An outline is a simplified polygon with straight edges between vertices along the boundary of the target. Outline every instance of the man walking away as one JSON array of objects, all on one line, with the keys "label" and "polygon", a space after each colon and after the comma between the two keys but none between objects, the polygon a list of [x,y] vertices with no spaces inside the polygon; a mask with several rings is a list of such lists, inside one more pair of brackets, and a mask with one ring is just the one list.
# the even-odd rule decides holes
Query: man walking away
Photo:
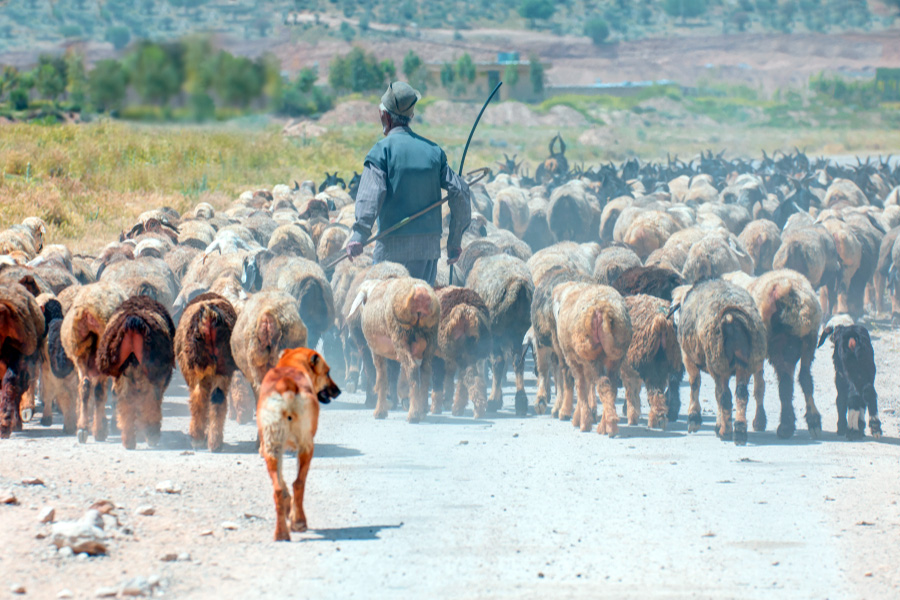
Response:
[{"label": "man walking away", "polygon": [[[455,263],[461,252],[462,233],[471,221],[471,204],[468,186],[448,165],[446,155],[437,144],[413,132],[408,126],[421,95],[405,82],[393,82],[382,97],[379,108],[384,138],[374,145],[366,157],[355,205],[356,221],[346,249],[351,258],[360,256],[377,220],[379,231],[384,231],[404,219],[441,200],[441,189],[447,190],[451,215],[447,248],[449,265]],[[403,264],[413,277],[420,278],[433,286],[441,253],[442,211],[436,208],[376,242],[373,262],[391,261]]]}]

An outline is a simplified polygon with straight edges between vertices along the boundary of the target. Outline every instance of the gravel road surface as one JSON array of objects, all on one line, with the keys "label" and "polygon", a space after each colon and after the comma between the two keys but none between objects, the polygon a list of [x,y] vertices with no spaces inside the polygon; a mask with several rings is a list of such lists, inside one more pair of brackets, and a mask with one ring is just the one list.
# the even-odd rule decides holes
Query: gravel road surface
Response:
[{"label": "gravel road surface", "polygon": [[[616,439],[581,432],[549,417],[516,418],[512,411],[512,393],[506,394],[506,408],[489,420],[431,415],[424,424],[409,425],[400,411],[376,423],[359,394],[347,394],[323,409],[305,504],[311,531],[293,535],[292,543],[275,543],[271,485],[255,448],[256,426],[227,423],[225,452],[192,451],[186,434],[188,419],[184,383],[177,374],[165,403],[161,447],[126,451],[114,435],[109,442],[81,444],[62,434],[59,416],[50,429],[33,422],[11,439],[0,441],[0,495],[18,503],[0,505],[0,598],[13,595],[14,586],[34,598],[85,598],[137,592],[171,598],[528,598],[532,597],[637,598],[900,598],[900,460],[897,335],[874,332],[885,439],[850,442],[837,438],[830,342],[819,350],[813,372],[826,432],[821,440],[810,440],[802,416],[802,398],[797,389],[798,431],[792,440],[781,441],[773,434],[779,415],[774,375],[767,370],[769,431],[751,434],[746,448],[719,441],[712,430],[715,416],[711,381],[703,382],[704,428],[688,436],[683,418],[663,432],[623,425]],[[117,507],[106,519],[107,557],[67,556],[50,544],[51,525],[39,523],[42,509],[54,507],[56,521],[79,519],[95,501],[106,499]],[[180,493],[158,492],[157,485],[167,479]],[[295,463],[291,457],[286,477],[293,480]],[[689,389],[682,387],[683,412]]]}]

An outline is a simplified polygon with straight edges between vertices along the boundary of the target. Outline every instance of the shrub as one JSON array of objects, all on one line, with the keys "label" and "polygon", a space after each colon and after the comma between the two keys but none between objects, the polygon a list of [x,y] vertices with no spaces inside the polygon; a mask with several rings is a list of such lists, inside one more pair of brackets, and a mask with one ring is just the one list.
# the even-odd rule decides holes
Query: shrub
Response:
[{"label": "shrub", "polygon": [[706,4],[706,0],[665,0],[664,7],[665,11],[672,17],[681,17],[682,21],[688,18],[695,18],[705,13],[707,8]]},{"label": "shrub", "polygon": [[97,62],[88,75],[88,89],[91,102],[98,110],[105,111],[115,110],[121,107],[125,97],[128,81],[128,76],[121,64],[114,60],[102,60]]},{"label": "shrub", "polygon": [[105,35],[105,39],[113,45],[116,50],[120,50],[127,46],[131,39],[131,32],[126,26],[114,26],[107,29]]},{"label": "shrub", "polygon": [[600,45],[607,40],[610,33],[609,27],[607,23],[604,19],[595,16],[587,21],[584,26],[584,34],[592,40],[593,44]]}]

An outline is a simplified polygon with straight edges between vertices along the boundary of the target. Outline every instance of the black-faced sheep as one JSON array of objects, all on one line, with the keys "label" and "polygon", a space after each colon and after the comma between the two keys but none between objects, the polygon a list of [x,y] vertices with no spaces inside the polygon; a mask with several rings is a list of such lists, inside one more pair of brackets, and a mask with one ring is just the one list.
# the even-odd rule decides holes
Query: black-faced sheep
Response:
[{"label": "black-faced sheep", "polygon": [[[597,429],[598,433],[612,436],[618,433],[618,418],[615,407],[616,391],[620,368],[632,339],[632,327],[626,304],[621,295],[609,286],[580,283],[562,283],[553,290],[553,304],[557,328],[554,344],[572,377],[578,399],[577,411],[573,415],[573,425],[586,432],[592,427],[596,417],[597,393],[603,405],[603,414]],[[562,406],[560,415],[572,412],[572,406]]]},{"label": "black-faced sheep", "polygon": [[[780,438],[790,438],[795,430],[795,415],[793,405],[793,379],[796,366],[800,361],[798,379],[806,401],[806,419],[810,437],[817,438],[821,432],[821,417],[815,404],[811,367],[814,357],[819,326],[822,320],[822,310],[813,288],[805,277],[791,270],[784,269],[768,272],[751,282],[748,289],[760,312],[767,334],[767,357],[777,375],[781,408],[781,415],[777,433]],[[765,430],[766,417],[763,405],[765,386],[762,368],[754,376],[754,394],[758,410],[753,422],[754,431]]]},{"label": "black-faced sheep", "polygon": [[877,395],[874,385],[876,373],[874,351],[868,331],[864,326],[853,324],[851,320],[845,316],[833,320],[823,330],[818,345],[822,346],[827,339],[831,339],[834,345],[833,360],[837,393],[836,401],[838,416],[837,431],[838,435],[845,435],[850,439],[858,439],[864,436],[866,409],[869,413],[869,426],[872,436],[877,439],[882,435],[881,423],[878,416]]},{"label": "black-faced sheep", "polygon": [[710,280],[696,285],[687,292],[681,304],[678,331],[683,361],[691,386],[691,397],[688,418],[688,432],[699,431],[701,422],[699,396],[701,370],[708,372],[715,382],[715,393],[718,409],[716,432],[723,440],[732,436],[732,395],[728,387],[730,377],[735,376],[736,413],[733,434],[734,443],[741,445],[747,442],[746,412],[748,400],[748,385],[750,376],[761,369],[766,353],[766,330],[752,297],[744,289],[722,280]]},{"label": "black-faced sheep", "polygon": [[466,286],[478,293],[488,307],[491,317],[491,329],[493,337],[492,361],[492,390],[488,404],[489,411],[499,410],[502,406],[502,386],[508,361],[515,365],[516,385],[515,405],[517,414],[521,416],[527,413],[527,398],[524,388],[524,363],[514,359],[520,353],[525,334],[529,328],[530,313],[534,290],[530,272],[524,262],[506,254],[501,254],[478,259],[466,280]]},{"label": "black-faced sheep", "polygon": [[192,413],[189,431],[194,447],[205,444],[211,452],[221,449],[227,408],[225,400],[230,390],[232,378],[237,368],[233,358],[230,342],[237,316],[233,307],[225,298],[216,294],[208,293],[199,296],[188,304],[176,331],[174,346],[177,362],[190,391],[189,404]]},{"label": "black-faced sheep", "polygon": [[175,327],[165,307],[160,303],[146,296],[133,296],[122,303],[110,318],[98,344],[97,355],[97,366],[100,373],[113,379],[113,389],[117,398],[117,420],[124,448],[135,448],[137,433],[143,434],[149,446],[155,446],[160,438],[162,415],[162,397],[171,379],[175,363],[174,345]]}]

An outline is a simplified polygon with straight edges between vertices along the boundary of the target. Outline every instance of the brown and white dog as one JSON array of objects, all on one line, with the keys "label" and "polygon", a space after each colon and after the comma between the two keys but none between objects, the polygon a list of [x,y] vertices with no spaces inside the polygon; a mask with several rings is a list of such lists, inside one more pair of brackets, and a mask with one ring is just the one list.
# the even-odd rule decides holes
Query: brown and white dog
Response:
[{"label": "brown and white dog", "polygon": [[[267,372],[261,384],[257,407],[257,417],[260,445],[260,455],[264,458],[273,487],[276,512],[275,541],[291,541],[287,521],[288,506],[291,506],[290,531],[304,531],[308,528],[303,507],[303,498],[306,480],[314,450],[314,437],[317,429],[319,410],[318,402],[326,404],[341,393],[330,377],[328,364],[316,351],[304,348],[284,350],[275,367]],[[285,449],[297,450],[298,458],[298,474],[293,484],[293,501],[281,473],[283,458]]]}]

